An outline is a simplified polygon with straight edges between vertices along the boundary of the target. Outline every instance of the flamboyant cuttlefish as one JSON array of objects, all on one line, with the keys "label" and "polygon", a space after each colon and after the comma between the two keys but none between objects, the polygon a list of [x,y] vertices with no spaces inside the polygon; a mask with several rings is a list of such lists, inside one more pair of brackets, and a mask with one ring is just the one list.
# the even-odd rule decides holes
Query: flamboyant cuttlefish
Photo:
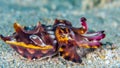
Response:
[{"label": "flamboyant cuttlefish", "polygon": [[4,42],[8,44],[14,49],[21,55],[26,58],[31,59],[36,59],[45,57],[52,56],[59,53],[64,59],[72,61],[72,62],[81,63],[82,61],[79,55],[76,50],[78,48],[91,48],[95,49],[101,47],[99,46],[103,46],[102,45],[100,41],[102,39],[105,37],[104,31],[92,32],[88,32],[88,28],[86,22],[86,18],[82,17],[81,19],[81,23],[82,27],[78,28],[72,26],[71,22],[70,22],[66,20],[60,20],[56,19],[53,25],[45,25],[40,23],[40,22],[35,26],[29,27],[31,26],[24,26],[24,27],[19,25],[18,23],[14,23],[14,27],[15,31],[11,36],[7,36],[5,37],[2,35],[0,35],[0,37]]}]

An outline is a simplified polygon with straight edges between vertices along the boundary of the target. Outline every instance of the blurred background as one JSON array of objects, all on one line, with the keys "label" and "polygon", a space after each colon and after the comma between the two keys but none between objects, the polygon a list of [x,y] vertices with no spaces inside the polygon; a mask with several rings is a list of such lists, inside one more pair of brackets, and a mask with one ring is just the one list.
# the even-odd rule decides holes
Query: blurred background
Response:
[{"label": "blurred background", "polygon": [[[98,23],[104,23],[105,20],[102,19],[107,18],[111,19],[116,18],[115,20],[120,21],[117,18],[119,17],[120,5],[120,0],[91,0],[93,1],[85,0],[60,0],[62,1],[56,0],[0,0],[0,19],[1,19],[0,23],[5,23],[3,24],[12,23],[12,24],[16,21],[23,24],[24,25],[28,25],[28,23],[32,25],[40,21],[43,23],[48,24],[53,24],[54,20],[55,19],[57,18],[62,19],[66,19],[72,22],[73,24],[74,25],[80,27],[77,24],[79,23],[79,19],[83,16],[89,19],[92,19],[90,18],[97,20]],[[112,25],[116,26],[117,23],[113,23]],[[93,27],[95,25],[90,25],[90,27]],[[92,22],[94,21],[90,20],[88,21],[94,23]],[[109,26],[111,26],[110,24]]]},{"label": "blurred background", "polygon": [[[107,37],[103,40],[101,41],[104,43],[113,43],[110,45],[115,45],[117,49],[113,50],[105,48],[104,47],[102,52],[97,51],[94,53],[88,54],[90,55],[85,58],[83,58],[83,61],[84,65],[73,65],[75,66],[70,65],[68,66],[60,61],[59,59],[56,61],[53,60],[49,61],[42,61],[26,62],[26,60],[20,58],[19,55],[6,44],[1,41],[0,42],[0,68],[23,68],[23,66],[26,68],[50,68],[61,68],[72,67],[77,68],[81,67],[86,68],[90,67],[93,68],[120,68],[120,46],[120,42],[119,44],[120,38],[120,0],[0,0],[0,34],[7,35],[9,35],[13,33],[14,31],[13,27],[13,23],[16,22],[20,23],[22,25],[27,25],[25,26],[32,25],[37,25],[35,24],[39,21],[43,24],[47,24],[47,25],[51,24],[51,26],[54,22],[54,21],[56,18],[61,19],[65,19],[71,21],[74,27],[80,27],[80,18],[84,16],[85,17],[87,18],[88,26],[90,30],[98,31],[103,30],[105,30],[106,36]],[[105,58],[106,59],[101,59],[99,54],[102,54]]]},{"label": "blurred background", "polygon": [[[12,16],[13,21],[15,20],[20,21],[17,19],[21,19],[21,17],[24,17],[30,15],[28,20],[31,20],[31,17],[33,21],[34,20],[38,21],[40,19],[36,20],[38,18],[44,18],[42,17],[51,18],[55,18],[59,17],[62,18],[66,17],[64,18],[71,17],[73,15],[80,17],[81,16],[86,12],[91,12],[95,10],[96,11],[102,11],[102,10],[106,12],[110,12],[106,10],[111,10],[111,9],[115,12],[117,12],[113,10],[119,9],[120,5],[120,1],[118,0],[91,0],[93,1],[85,0],[60,0],[62,1],[56,0],[0,0],[0,13],[1,13],[0,17],[4,18],[10,17],[11,18]],[[5,17],[4,17],[4,13],[8,15]],[[96,12],[95,14],[97,14]],[[35,18],[32,18],[33,17]]]}]

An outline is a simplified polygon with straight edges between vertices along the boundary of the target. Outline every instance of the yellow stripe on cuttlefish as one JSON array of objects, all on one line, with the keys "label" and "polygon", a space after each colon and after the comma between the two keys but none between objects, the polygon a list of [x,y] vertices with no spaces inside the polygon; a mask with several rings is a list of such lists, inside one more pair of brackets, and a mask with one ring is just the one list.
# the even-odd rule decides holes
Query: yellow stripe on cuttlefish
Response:
[{"label": "yellow stripe on cuttlefish", "polygon": [[46,50],[54,48],[50,45],[42,46],[38,46],[31,44],[26,44],[23,42],[10,41],[6,41],[7,44],[16,45],[14,46],[19,46],[27,48],[36,49]]}]

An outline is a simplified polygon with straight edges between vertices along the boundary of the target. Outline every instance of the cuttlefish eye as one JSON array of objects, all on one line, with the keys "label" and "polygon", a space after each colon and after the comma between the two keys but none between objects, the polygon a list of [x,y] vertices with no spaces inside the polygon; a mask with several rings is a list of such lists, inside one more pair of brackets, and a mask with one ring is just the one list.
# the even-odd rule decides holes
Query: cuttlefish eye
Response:
[{"label": "cuttlefish eye", "polygon": [[30,35],[29,37],[36,45],[43,46],[47,46],[45,44],[39,36],[35,35]]}]

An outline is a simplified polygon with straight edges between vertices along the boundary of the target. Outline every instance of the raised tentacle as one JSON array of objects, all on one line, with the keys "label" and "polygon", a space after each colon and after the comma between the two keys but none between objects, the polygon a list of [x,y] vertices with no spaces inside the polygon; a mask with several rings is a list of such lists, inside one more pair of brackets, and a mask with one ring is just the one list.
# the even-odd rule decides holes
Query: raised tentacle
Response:
[{"label": "raised tentacle", "polygon": [[81,24],[83,29],[86,31],[88,30],[88,27],[86,21],[88,20],[84,17],[82,17],[81,20]]},{"label": "raised tentacle", "polygon": [[82,27],[78,28],[72,28],[73,31],[77,34],[81,35],[86,33],[88,29],[87,22],[86,24],[87,19],[83,17],[80,19]]}]

